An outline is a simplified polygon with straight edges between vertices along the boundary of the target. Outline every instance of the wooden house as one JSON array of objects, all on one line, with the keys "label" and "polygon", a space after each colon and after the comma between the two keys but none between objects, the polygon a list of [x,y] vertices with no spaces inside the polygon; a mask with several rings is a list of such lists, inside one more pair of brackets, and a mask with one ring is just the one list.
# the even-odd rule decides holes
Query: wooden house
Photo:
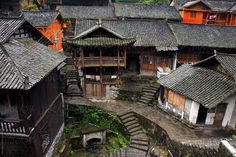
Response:
[{"label": "wooden house", "polygon": [[47,37],[53,44],[54,45],[49,45],[49,49],[50,48],[55,51],[62,51],[63,30],[64,29],[66,28],[66,23],[65,23],[63,18],[59,12],[55,11],[32,11],[25,11],[24,14],[24,18],[40,31],[43,35]]},{"label": "wooden house", "polygon": [[[99,49],[92,48],[96,45],[89,40],[96,39],[96,42],[103,44],[102,57],[105,58],[113,53],[107,53],[114,51],[112,60],[116,63],[117,61],[114,57],[118,58],[118,53],[121,60],[122,61],[118,61],[119,66],[117,64],[111,65],[102,65],[105,73],[102,75],[112,71],[114,72],[108,75],[120,74],[129,73],[150,76],[156,76],[157,67],[172,69],[175,64],[174,61],[175,51],[178,49],[174,35],[171,32],[168,26],[166,21],[162,20],[156,21],[128,20],[102,20],[100,28],[99,25],[98,20],[81,20],[78,24],[76,28],[76,37],[72,40],[67,40],[67,45],[68,43],[71,51],[75,51],[73,47],[77,45],[77,55],[73,55],[74,58],[79,57],[81,61],[75,60],[75,65],[81,65],[76,67],[81,68],[85,66],[83,76],[85,79],[97,79],[96,77],[92,78],[94,74],[99,74],[100,72],[99,68],[92,69],[88,66],[93,66],[100,67],[100,59],[97,57],[101,54]],[[113,50],[109,50],[108,48],[111,41],[121,44],[122,45],[114,45]],[[94,38],[97,36],[109,37],[109,40],[105,40],[102,38]],[[83,53],[81,53],[82,49],[79,49],[79,47],[87,47]],[[96,29],[96,33],[90,35],[88,32],[95,31]],[[114,66],[113,70],[110,67],[110,70],[105,70],[110,66]],[[84,90],[92,88],[83,86]],[[92,52],[91,50],[96,51],[89,55],[89,51]],[[106,92],[102,91],[104,97]],[[86,39],[88,35],[91,38]],[[119,40],[112,38],[120,38]],[[87,58],[83,58],[85,54]],[[86,76],[87,73],[90,76]],[[120,54],[117,52],[120,51]],[[86,34],[87,36],[83,36]],[[103,57],[103,53],[105,56]],[[85,61],[83,64],[83,60]],[[87,65],[83,65],[86,63]],[[78,44],[85,44],[81,45]]]},{"label": "wooden house", "polygon": [[62,133],[64,124],[63,109],[63,98],[58,88],[59,86],[59,74],[57,67],[63,62],[64,58],[59,54],[55,53],[46,46],[51,42],[36,29],[22,18],[0,18],[1,27],[0,30],[2,32],[0,36],[0,142],[1,140],[0,156],[9,157],[21,156],[28,157],[39,157],[50,156],[58,139]]},{"label": "wooden house", "polygon": [[127,19],[132,19],[149,20],[147,21],[156,20],[181,21],[181,17],[177,10],[173,7],[160,5],[156,5],[136,4],[127,4],[115,3],[111,6],[65,6],[67,5],[58,6],[57,9],[67,21],[69,28],[65,33],[65,37],[70,37],[74,35],[75,29],[75,24],[80,22],[80,20],[97,20],[100,18],[104,20],[109,20],[120,19],[118,20]]},{"label": "wooden house", "polygon": [[162,87],[160,93],[159,101],[162,108],[173,113],[182,119],[192,124],[197,125],[211,125],[219,127],[224,127],[229,126],[235,129],[236,127],[236,106],[235,104],[236,100],[235,85],[236,55],[232,54],[222,54],[218,53],[206,59],[193,65],[189,65],[185,64],[178,68],[170,74],[159,79],[158,82]]},{"label": "wooden house", "polygon": [[176,38],[178,46],[177,59],[177,66],[188,63],[188,64],[192,64],[204,59],[212,55],[214,55],[214,50],[224,53],[230,53],[235,54],[236,46],[235,38],[236,34],[236,27],[222,26],[213,26],[193,24],[173,23],[169,23],[169,26],[171,30]]},{"label": "wooden house", "polygon": [[183,23],[201,24],[214,25],[236,26],[236,6],[235,1],[225,0],[198,0],[192,1],[194,0],[190,1],[189,1],[184,4],[181,2],[183,4],[179,9],[181,15],[183,19]]}]

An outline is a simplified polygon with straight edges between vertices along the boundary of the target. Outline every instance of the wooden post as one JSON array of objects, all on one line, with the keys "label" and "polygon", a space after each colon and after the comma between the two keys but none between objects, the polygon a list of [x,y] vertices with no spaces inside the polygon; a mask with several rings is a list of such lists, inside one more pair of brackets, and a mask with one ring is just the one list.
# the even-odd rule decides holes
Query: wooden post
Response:
[{"label": "wooden post", "polygon": [[120,52],[119,47],[117,51],[118,55],[118,62],[117,60],[118,70],[120,66]]},{"label": "wooden post", "polygon": [[82,65],[83,69],[85,64],[84,62],[84,58],[85,60],[84,56],[84,52],[82,48],[81,53]]},{"label": "wooden post", "polygon": [[100,68],[102,65],[102,58],[103,60],[102,55],[102,50],[101,47],[99,51],[100,53],[99,59],[100,61]]},{"label": "wooden post", "polygon": [[207,12],[206,19],[205,23],[203,24],[208,24],[209,12]]},{"label": "wooden post", "polygon": [[102,58],[103,60],[102,55],[102,50],[100,47],[100,58],[99,56],[100,60],[100,80],[101,92],[101,96],[103,95],[102,91],[103,93],[103,83],[102,78],[103,80],[102,75],[102,65],[103,63]]},{"label": "wooden post", "polygon": [[126,69],[126,54],[127,56],[126,52],[126,48],[124,48],[124,65]]},{"label": "wooden post", "polygon": [[226,19],[225,25],[229,25],[230,21],[229,20],[229,14],[228,12]]}]

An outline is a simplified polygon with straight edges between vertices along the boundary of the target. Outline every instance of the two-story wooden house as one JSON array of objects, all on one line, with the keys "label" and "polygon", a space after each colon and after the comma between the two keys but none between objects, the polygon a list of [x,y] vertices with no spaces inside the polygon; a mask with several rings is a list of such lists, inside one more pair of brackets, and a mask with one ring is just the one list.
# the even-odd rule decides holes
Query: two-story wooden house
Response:
[{"label": "two-story wooden house", "polygon": [[[183,23],[201,24],[214,25],[215,25],[236,26],[236,6],[235,1],[229,0],[193,0],[189,1],[190,0],[181,2],[183,6],[179,6],[179,10],[181,15],[183,19]],[[173,2],[173,6],[174,5],[176,5],[174,3],[179,3],[177,2]]]},{"label": "two-story wooden house", "polygon": [[222,54],[218,53],[206,59],[193,65],[183,65],[175,70],[170,74],[159,79],[158,81],[162,87],[160,92],[159,103],[162,108],[172,113],[182,119],[192,124],[197,125],[207,125],[220,127],[224,127],[229,126],[235,129],[236,125],[236,104],[235,106],[236,99],[235,86],[236,54]]},{"label": "two-story wooden house", "polygon": [[230,26],[215,26],[203,25],[193,24],[173,23],[169,23],[169,26],[175,37],[178,45],[177,60],[177,66],[184,64],[192,64],[204,59],[212,55],[214,55],[215,50],[219,52],[226,53],[230,53],[235,54],[236,48],[235,35],[236,37],[236,27]]},{"label": "two-story wooden house", "polygon": [[79,34],[74,39],[65,41],[70,48],[73,54],[74,59],[76,68],[83,73],[81,80],[81,85],[84,91],[84,95],[88,97],[108,97],[109,93],[109,89],[111,85],[120,85],[120,77],[122,73],[122,69],[126,68],[126,60],[127,54],[126,49],[134,44],[136,40],[135,38],[128,38],[124,37],[117,33],[105,27],[103,27],[101,21],[97,25]]},{"label": "two-story wooden house", "polygon": [[55,53],[47,47],[51,42],[36,29],[22,18],[6,18],[0,18],[1,29],[0,40],[0,139],[1,143],[0,152],[0,156],[5,157],[13,157],[17,156],[32,157],[39,157],[50,156],[56,142],[61,135],[64,127],[63,98],[59,89],[59,74],[57,67],[63,62],[64,57],[57,53]]},{"label": "two-story wooden house", "polygon": [[[66,42],[71,47],[69,51],[77,51],[76,55],[72,55],[75,59],[77,57],[81,60],[76,59],[74,61],[76,65],[81,65],[77,67],[85,67],[83,71],[83,76],[85,80],[94,80],[100,81],[106,75],[114,80],[120,76],[123,72],[133,74],[137,74],[149,76],[155,76],[156,74],[157,67],[161,67],[164,69],[172,69],[175,64],[174,61],[175,52],[178,48],[175,39],[168,26],[166,21],[162,20],[156,21],[128,20],[102,20],[100,27],[98,20],[81,20],[76,29],[77,34],[75,38]],[[83,84],[84,90],[90,91],[92,88]],[[104,76],[93,76],[98,75],[101,73]],[[107,90],[109,86],[105,87],[102,88]],[[100,87],[97,91],[101,92]],[[110,93],[104,91],[101,93]],[[100,66],[101,63],[105,65]],[[81,52],[83,47],[83,53]],[[98,48],[101,47],[101,50]],[[104,94],[100,96],[104,96]]]},{"label": "two-story wooden house", "polygon": [[65,23],[63,18],[59,12],[55,11],[24,11],[23,14],[25,19],[29,22],[35,27],[45,36],[53,43],[53,45],[49,45],[49,49],[50,48],[55,51],[62,51],[63,30],[64,29],[66,28],[66,23]]}]

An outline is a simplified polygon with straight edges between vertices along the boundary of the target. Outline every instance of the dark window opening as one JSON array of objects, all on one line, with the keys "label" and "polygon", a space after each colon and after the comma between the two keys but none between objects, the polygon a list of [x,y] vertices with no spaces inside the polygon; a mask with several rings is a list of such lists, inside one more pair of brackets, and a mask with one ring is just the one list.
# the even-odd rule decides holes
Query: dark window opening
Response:
[{"label": "dark window opening", "polygon": [[200,105],[200,106],[197,119],[197,124],[205,124],[206,119],[207,115],[207,108],[203,107],[205,106]]}]

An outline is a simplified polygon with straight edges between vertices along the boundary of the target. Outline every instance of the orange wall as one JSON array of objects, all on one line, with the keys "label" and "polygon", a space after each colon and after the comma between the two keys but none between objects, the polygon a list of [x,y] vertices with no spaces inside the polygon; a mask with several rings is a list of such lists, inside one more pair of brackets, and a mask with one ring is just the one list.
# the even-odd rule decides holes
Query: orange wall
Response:
[{"label": "orange wall", "polygon": [[[202,21],[203,17],[203,12],[193,11],[184,10],[182,13],[183,22],[186,23],[201,24],[202,24],[203,20]],[[191,12],[195,12],[196,16],[195,17],[191,17]]]},{"label": "orange wall", "polygon": [[54,20],[52,24],[50,26],[46,27],[38,27],[37,29],[42,33],[54,43],[53,45],[49,45],[49,48],[53,49],[54,51],[58,51],[62,50],[62,40],[63,36],[62,31],[62,24],[60,23],[56,20]]},{"label": "orange wall", "polygon": [[[236,16],[235,14],[231,14],[227,12],[216,12],[212,11],[206,6],[203,4],[199,3],[195,5],[188,8],[184,8],[183,10],[180,10],[180,15],[181,15],[183,19],[183,23],[201,24],[205,24],[222,25],[228,25],[235,26],[236,24]],[[205,14],[211,15],[216,13],[217,17],[215,20],[203,20],[203,16]],[[196,15],[195,17],[191,17],[191,13],[193,15],[194,11]]]}]

